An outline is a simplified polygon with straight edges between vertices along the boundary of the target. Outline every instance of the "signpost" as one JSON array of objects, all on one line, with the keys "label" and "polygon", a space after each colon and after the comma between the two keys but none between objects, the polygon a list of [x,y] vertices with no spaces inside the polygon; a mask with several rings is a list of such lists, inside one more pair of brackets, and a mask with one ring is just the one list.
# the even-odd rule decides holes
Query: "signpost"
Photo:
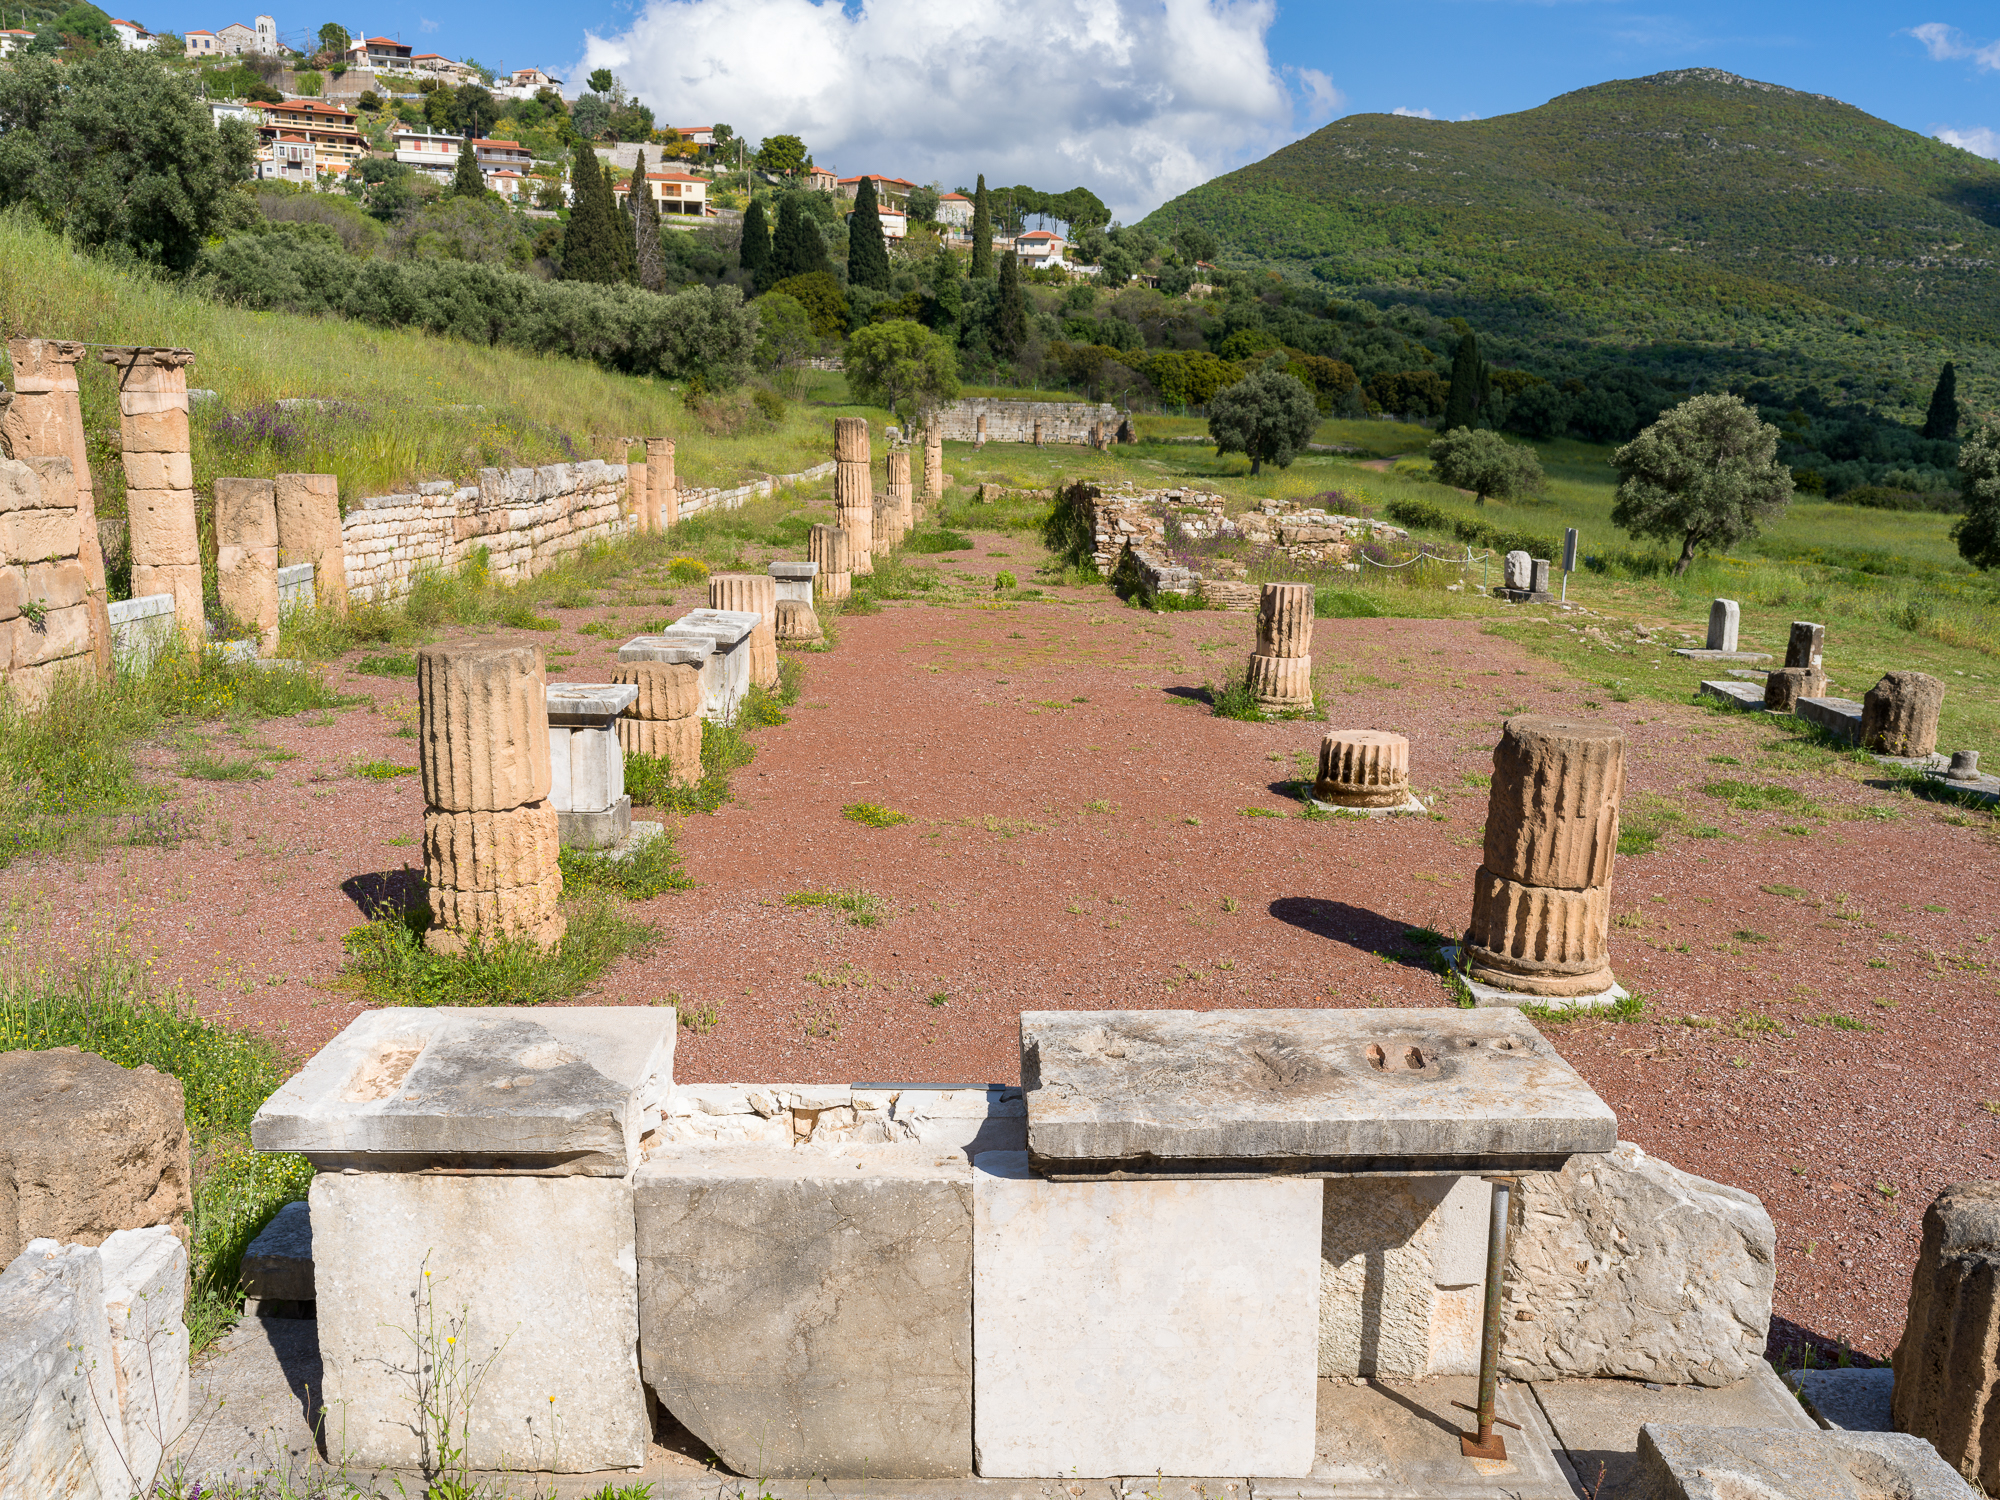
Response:
[{"label": "signpost", "polygon": [[1575,567],[1577,558],[1578,534],[1576,528],[1567,528],[1566,532],[1562,559],[1563,581],[1561,599],[1566,602],[1568,577]]}]

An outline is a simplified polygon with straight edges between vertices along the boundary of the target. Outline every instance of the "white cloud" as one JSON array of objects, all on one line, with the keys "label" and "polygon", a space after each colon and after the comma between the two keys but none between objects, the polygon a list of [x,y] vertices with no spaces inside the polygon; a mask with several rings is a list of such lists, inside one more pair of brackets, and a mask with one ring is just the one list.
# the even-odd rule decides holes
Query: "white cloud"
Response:
[{"label": "white cloud", "polygon": [[426,34],[436,33],[440,28],[439,23],[428,18],[421,18],[419,23],[421,31]]},{"label": "white cloud", "polygon": [[1939,128],[1934,131],[1935,138],[1980,156],[2000,160],[2000,130],[1988,127],[1973,127],[1962,131],[1946,128]]},{"label": "white cloud", "polygon": [[1391,111],[1392,115],[1431,120],[1435,120],[1439,117],[1427,107],[1413,108],[1399,105]]},{"label": "white cloud", "polygon": [[899,0],[867,0],[850,11],[837,0],[648,0],[628,30],[606,37],[586,32],[584,56],[570,77],[608,66],[664,122],[725,121],[750,140],[791,132],[804,138],[817,163],[849,175],[872,170],[957,187],[983,172],[991,185],[1025,182],[1053,192],[1084,184],[1128,221],[1214,175],[1260,157],[1292,138],[1301,118],[1320,124],[1342,102],[1329,77],[1313,69],[1280,72],[1265,46],[1275,0]]},{"label": "white cloud", "polygon": [[2000,71],[2000,40],[1976,45],[1956,28],[1942,22],[1930,22],[1908,29],[1906,33],[1916,39],[1924,46],[1932,60],[1943,61],[1970,58],[1981,69]]}]

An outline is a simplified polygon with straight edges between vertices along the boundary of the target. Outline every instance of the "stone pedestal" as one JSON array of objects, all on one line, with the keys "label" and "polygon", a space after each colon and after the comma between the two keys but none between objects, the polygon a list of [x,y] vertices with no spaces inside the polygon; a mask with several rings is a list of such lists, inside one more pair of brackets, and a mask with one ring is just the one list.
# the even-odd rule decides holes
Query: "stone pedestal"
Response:
[{"label": "stone pedestal", "polygon": [[699,654],[700,718],[726,723],[732,722],[750,685],[750,637],[759,617],[749,612],[698,609],[677,620],[661,635],[636,637],[618,652],[621,662],[663,659],[650,654],[664,648],[679,648]]},{"label": "stone pedestal", "polygon": [[1860,739],[1863,747],[1890,756],[1915,758],[1935,754],[1945,686],[1939,679],[1915,670],[1888,673],[1864,696]]},{"label": "stone pedestal", "polygon": [[126,347],[103,348],[99,356],[117,372],[134,597],[167,592],[175,597],[177,626],[191,645],[199,646],[207,637],[187,410],[186,372],[194,357],[191,350]]},{"label": "stone pedestal", "polygon": [[1823,672],[1824,626],[1814,622],[1794,621],[1790,628],[1785,666],[1789,668],[1803,668]]},{"label": "stone pedestal", "polygon": [[851,594],[852,555],[848,533],[843,527],[816,523],[810,530],[808,538],[808,557],[816,567],[815,590],[818,599],[835,603],[846,598]]},{"label": "stone pedestal", "polygon": [[872,573],[874,503],[869,425],[864,418],[835,418],[835,472],[834,499],[839,526],[848,533],[850,571],[858,577]]},{"label": "stone pedestal", "polygon": [[1482,869],[1476,874],[1472,921],[1461,953],[1470,978],[1527,994],[1557,997],[1598,993],[1612,985],[1607,953],[1608,896],[1619,829],[1619,807],[1624,785],[1624,733],[1616,727],[1525,715],[1508,721],[1495,753]]},{"label": "stone pedestal", "polygon": [[1322,805],[1366,811],[1405,809],[1413,800],[1409,783],[1409,745],[1406,737],[1379,730],[1332,730],[1322,740],[1313,799]]},{"label": "stone pedestal", "polygon": [[941,503],[945,484],[942,456],[942,428],[935,419],[924,433],[924,455],[923,505],[933,508]]},{"label": "stone pedestal", "polygon": [[769,572],[774,581],[776,597],[775,631],[778,644],[804,645],[821,643],[825,638],[813,605],[818,567],[816,562],[808,561],[774,561],[769,564]]},{"label": "stone pedestal", "polygon": [[77,366],[88,346],[65,340],[13,338],[7,341],[14,378],[14,399],[0,411],[0,430],[17,461],[60,457],[69,459],[75,488],[78,531],[77,560],[81,568],[89,621],[91,654],[99,674],[109,674],[113,664],[113,637],[108,612],[104,556],[99,536],[92,475],[81,410]]},{"label": "stone pedestal", "polygon": [[260,656],[276,656],[281,625],[278,582],[279,537],[273,483],[267,480],[217,478],[214,489],[219,600],[225,615],[255,630]]},{"label": "stone pedestal", "polygon": [[710,642],[673,644],[658,638],[640,637],[620,649],[618,664],[610,675],[614,683],[631,685],[638,691],[635,700],[616,720],[615,728],[623,753],[651,755],[667,762],[672,780],[690,786],[701,780],[702,670],[712,654]]},{"label": "stone pedestal", "polygon": [[1795,713],[1801,699],[1825,697],[1828,682],[1825,674],[1817,669],[1805,667],[1787,667],[1770,672],[1766,679],[1764,706],[1774,712]]},{"label": "stone pedestal", "polygon": [[1740,618],[1740,604],[1734,600],[1719,598],[1712,601],[1708,623],[1705,650],[1732,653],[1738,650]]},{"label": "stone pedestal", "polygon": [[1313,586],[1301,583],[1275,583],[1262,586],[1258,619],[1258,644],[1248,666],[1248,683],[1260,706],[1268,711],[1310,711],[1313,705],[1310,653],[1314,621]]},{"label": "stone pedestal", "polygon": [[547,687],[551,771],[549,805],[555,810],[560,843],[572,848],[607,849],[622,845],[631,834],[631,799],[625,794],[623,752],[615,721],[636,702],[640,691],[636,684],[559,684]]},{"label": "stone pedestal", "polygon": [[337,475],[290,473],[276,475],[274,484],[278,531],[279,562],[282,567],[310,562],[312,566],[316,607],[344,613],[348,600],[342,525]]},{"label": "stone pedestal", "polygon": [[751,682],[768,690],[775,690],[779,684],[775,621],[776,595],[774,579],[770,574],[732,573],[712,574],[708,584],[708,607],[714,610],[754,614],[758,620],[750,635],[749,673]]},{"label": "stone pedestal", "polygon": [[671,439],[651,438],[646,441],[647,529],[651,531],[664,531],[677,524],[679,518],[677,478],[675,467],[675,444]]},{"label": "stone pedestal", "polygon": [[567,928],[558,906],[562,885],[554,840],[545,838],[556,818],[548,799],[551,788],[550,730],[541,653],[534,647],[426,647],[418,656],[419,760],[426,802],[425,865],[434,922],[424,941],[439,952],[460,952],[471,942],[491,943],[518,937],[552,948]]}]

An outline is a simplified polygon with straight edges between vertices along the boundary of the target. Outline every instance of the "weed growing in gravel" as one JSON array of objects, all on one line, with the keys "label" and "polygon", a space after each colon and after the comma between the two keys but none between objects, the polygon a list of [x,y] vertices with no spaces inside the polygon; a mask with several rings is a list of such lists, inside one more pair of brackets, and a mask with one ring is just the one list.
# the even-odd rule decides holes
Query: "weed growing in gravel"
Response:
[{"label": "weed growing in gravel", "polygon": [[1246,807],[1240,809],[1241,815],[1254,818],[1282,818],[1286,815],[1279,810],[1259,807]]},{"label": "weed growing in gravel", "polygon": [[720,1002],[710,1001],[691,1005],[681,1005],[677,1007],[678,1025],[698,1036],[705,1036],[713,1033],[722,1020],[722,1008]]},{"label": "weed growing in gravel", "polygon": [[1764,893],[1791,898],[1805,898],[1810,894],[1806,889],[1786,884],[1764,884],[1760,888]]},{"label": "weed growing in gravel", "polygon": [[607,853],[563,847],[558,854],[566,894],[578,894],[587,890],[609,890],[629,900],[644,901],[664,892],[694,889],[695,881],[685,872],[675,844],[672,829],[664,828],[636,849],[616,859]]},{"label": "weed growing in gravel", "polygon": [[181,755],[177,774],[189,779],[216,781],[268,780],[269,774],[261,764],[262,757],[254,755],[233,759],[217,754],[208,744],[199,742]]},{"label": "weed growing in gravel", "polygon": [[1735,810],[1744,812],[1774,810],[1794,811],[1816,816],[1820,811],[1818,805],[1793,788],[1727,779],[1708,783],[1701,788],[1706,795],[1716,798]]},{"label": "weed growing in gravel", "polygon": [[1805,1024],[1849,1031],[1871,1031],[1879,1028],[1859,1020],[1834,1011],[1821,1014],[1803,1017]]},{"label": "weed growing in gravel", "polygon": [[417,773],[419,768],[379,759],[356,764],[352,769],[356,776],[379,781],[386,781]]},{"label": "weed growing in gravel", "polygon": [[794,1017],[809,1040],[832,1040],[838,1037],[842,1024],[839,1016],[827,1002],[819,1002],[808,1008],[803,1007],[795,1011]]},{"label": "weed growing in gravel", "polygon": [[[1561,1008],[1533,1005],[1521,1006],[1521,1014],[1538,1025],[1559,1024],[1587,1021],[1606,1021],[1620,1023],[1634,1023],[1644,1018],[1645,1006],[1643,996],[1628,993],[1608,1006],[1587,1008]],[[1714,1022],[1708,1017],[1682,1017],[1682,1024],[1713,1026]]]},{"label": "weed growing in gravel", "polygon": [[855,803],[842,807],[842,816],[848,820],[877,829],[893,827],[913,821],[909,815],[874,803]]},{"label": "weed growing in gravel", "polygon": [[417,657],[410,653],[367,656],[352,664],[350,669],[358,674],[385,677],[415,677],[417,672]]},{"label": "weed growing in gravel", "polygon": [[785,897],[785,906],[802,908],[819,907],[832,908],[843,913],[851,926],[874,927],[883,920],[885,903],[881,897],[859,889],[850,891],[807,891],[791,893]]},{"label": "weed growing in gravel", "polygon": [[1207,687],[1206,695],[1214,716],[1246,722],[1266,722],[1268,717],[1258,704],[1254,693],[1247,681],[1241,679]]}]

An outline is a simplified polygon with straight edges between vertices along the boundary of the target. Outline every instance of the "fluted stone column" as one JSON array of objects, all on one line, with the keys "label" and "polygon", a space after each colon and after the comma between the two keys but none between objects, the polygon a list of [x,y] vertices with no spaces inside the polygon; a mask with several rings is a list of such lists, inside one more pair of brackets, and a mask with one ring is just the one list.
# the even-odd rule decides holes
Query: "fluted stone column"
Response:
[{"label": "fluted stone column", "polygon": [[848,534],[844,527],[822,524],[811,526],[808,538],[808,558],[817,565],[815,587],[818,599],[835,602],[849,597],[851,590],[851,552]]},{"label": "fluted stone column", "polygon": [[645,754],[666,761],[673,781],[690,786],[701,780],[702,707],[701,670],[707,651],[654,638],[628,643],[610,676],[612,683],[636,685],[639,698],[615,721],[620,747],[625,755]]},{"label": "fluted stone column", "polygon": [[190,350],[129,347],[104,348],[99,357],[116,371],[120,394],[121,440],[126,480],[133,595],[173,594],[177,626],[191,643],[199,644],[206,636],[201,561],[191,460],[186,375],[194,357]]},{"label": "fluted stone column", "polygon": [[835,420],[835,472],[834,499],[839,526],[848,534],[849,573],[857,577],[872,573],[874,495],[872,490],[870,433],[867,421],[861,418],[840,418]]},{"label": "fluted stone column", "polygon": [[260,479],[217,478],[214,487],[219,602],[225,614],[256,629],[260,656],[276,655],[280,632],[278,577],[279,538],[274,482]]},{"label": "fluted stone column", "polygon": [[314,568],[314,601],[318,608],[344,613],[348,603],[343,531],[337,476],[329,474],[280,473],[274,479],[280,567],[310,562]]},{"label": "fluted stone column", "polygon": [[647,440],[648,530],[664,531],[677,524],[679,517],[677,478],[675,468],[675,444],[671,439],[653,438]]},{"label": "fluted stone column", "polygon": [[111,671],[113,641],[108,612],[105,566],[98,528],[86,433],[83,426],[77,365],[88,346],[73,341],[15,337],[7,342],[14,375],[14,399],[0,414],[0,432],[17,460],[62,457],[70,461],[77,504],[78,541],[77,562],[82,570],[92,659],[101,675]]},{"label": "fluted stone column", "polygon": [[887,493],[895,508],[896,528],[895,542],[899,545],[915,524],[911,453],[906,449],[899,449],[889,454],[887,460]]},{"label": "fluted stone column", "polygon": [[825,639],[813,604],[817,566],[813,561],[775,560],[768,564],[768,571],[773,580],[777,600],[774,621],[778,644],[803,645],[818,644]]},{"label": "fluted stone column", "polygon": [[750,681],[767,689],[775,689],[779,682],[775,624],[777,603],[775,581],[768,573],[730,573],[713,574],[708,581],[708,608],[753,613],[760,618],[748,641]]},{"label": "fluted stone column", "polygon": [[1248,682],[1261,708],[1278,711],[1310,711],[1313,705],[1310,653],[1314,620],[1313,586],[1301,583],[1263,584],[1258,617],[1258,645],[1249,663]]},{"label": "fluted stone column", "polygon": [[923,505],[933,508],[942,502],[945,480],[942,458],[942,426],[935,418],[924,434],[924,466]]},{"label": "fluted stone column", "polygon": [[1508,721],[1495,752],[1482,868],[1475,875],[1472,917],[1462,954],[1468,974],[1480,982],[1536,996],[1567,997],[1603,993],[1614,984],[1608,957],[1609,894],[1619,830],[1619,808],[1624,786],[1624,736],[1619,727],[1524,715]]},{"label": "fluted stone column", "polygon": [[558,817],[549,799],[552,771],[544,668],[538,647],[426,647],[418,656],[419,756],[425,801],[425,868],[434,923],[424,938],[427,946],[447,954],[518,937],[552,948],[567,930],[559,905],[563,884],[558,861]]},{"label": "fluted stone column", "polygon": [[1336,806],[1360,809],[1400,808],[1410,800],[1409,773],[1409,744],[1407,738],[1386,731],[1345,729],[1328,732],[1322,741],[1313,799]]}]

